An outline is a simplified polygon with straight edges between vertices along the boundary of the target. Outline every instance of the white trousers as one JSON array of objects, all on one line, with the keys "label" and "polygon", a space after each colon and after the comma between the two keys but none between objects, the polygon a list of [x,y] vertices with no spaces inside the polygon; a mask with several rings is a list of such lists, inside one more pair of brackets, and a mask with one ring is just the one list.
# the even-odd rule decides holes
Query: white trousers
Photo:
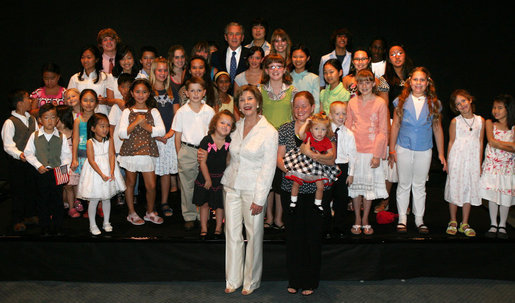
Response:
[{"label": "white trousers", "polygon": [[413,191],[413,200],[412,211],[415,216],[421,218],[424,216],[426,195],[425,185],[427,180],[432,156],[432,149],[424,151],[415,151],[406,149],[398,145],[396,146],[398,178],[397,193],[397,205],[399,217],[405,217],[410,200],[410,192]]},{"label": "white trousers", "polygon": [[[254,195],[253,191],[244,191],[224,187],[225,197],[224,203],[225,217],[226,257],[226,288],[238,289],[242,284],[245,290],[253,290],[259,288],[262,274],[262,258],[263,228],[264,212],[254,216],[251,215],[250,207],[254,199]],[[243,236],[242,229],[245,225],[247,243],[246,250]]]}]

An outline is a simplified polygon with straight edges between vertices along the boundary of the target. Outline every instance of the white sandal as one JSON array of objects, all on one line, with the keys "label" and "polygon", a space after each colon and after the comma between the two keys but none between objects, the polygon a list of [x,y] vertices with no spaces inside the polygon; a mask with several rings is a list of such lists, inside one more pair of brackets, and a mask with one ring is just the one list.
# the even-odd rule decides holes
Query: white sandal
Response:
[{"label": "white sandal", "polygon": [[160,218],[156,212],[151,212],[153,213],[146,213],[145,217],[144,215],[144,220],[147,221],[151,222],[155,224],[162,224],[164,220],[161,217]]},{"label": "white sandal", "polygon": [[132,224],[137,226],[142,225],[145,223],[144,220],[139,217],[137,213],[132,213],[127,216],[127,221],[128,221]]}]

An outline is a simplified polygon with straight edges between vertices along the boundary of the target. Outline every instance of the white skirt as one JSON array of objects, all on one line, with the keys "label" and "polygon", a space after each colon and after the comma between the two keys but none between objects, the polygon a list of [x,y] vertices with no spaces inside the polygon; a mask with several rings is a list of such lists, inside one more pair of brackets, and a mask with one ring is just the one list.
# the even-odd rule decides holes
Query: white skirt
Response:
[{"label": "white skirt", "polygon": [[118,160],[120,166],[128,171],[133,172],[150,172],[155,171],[155,164],[157,157],[153,157],[146,155],[138,155],[136,156],[118,156],[117,160]]},{"label": "white skirt", "polygon": [[169,174],[175,174],[178,172],[177,163],[177,155],[175,145],[175,135],[168,139],[166,144],[165,144],[158,140],[156,140],[157,145],[159,153],[159,157],[156,160],[156,166],[155,171],[156,175],[162,176]]},{"label": "white skirt", "polygon": [[[80,179],[77,189],[77,198],[88,200],[108,200],[120,192],[125,192],[126,186],[117,163],[115,163],[114,176],[114,180],[108,181],[104,181],[96,171],[91,166],[88,161],[86,161],[81,172]],[[95,160],[100,170],[106,175],[110,175],[110,165],[108,159],[98,159],[98,156]]]},{"label": "white skirt", "polygon": [[370,165],[373,155],[368,153],[363,153],[357,152],[356,157],[355,172],[354,170],[353,182],[349,187],[349,195],[351,198],[355,198],[359,196],[363,196],[367,200],[383,199],[388,197],[388,194],[386,190],[384,161],[380,160],[378,168],[371,168]]}]

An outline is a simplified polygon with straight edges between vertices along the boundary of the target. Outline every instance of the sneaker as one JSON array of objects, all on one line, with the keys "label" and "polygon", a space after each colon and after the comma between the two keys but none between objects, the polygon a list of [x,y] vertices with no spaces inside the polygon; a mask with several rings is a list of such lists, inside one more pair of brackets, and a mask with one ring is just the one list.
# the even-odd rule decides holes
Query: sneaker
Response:
[{"label": "sneaker", "polygon": [[90,226],[90,233],[95,236],[100,235],[101,233],[101,232],[98,227],[99,226],[93,225],[95,226]]},{"label": "sneaker", "polygon": [[108,222],[109,223],[104,223],[103,226],[104,231],[107,232],[112,232],[113,230],[113,229],[112,225]]},{"label": "sneaker", "polygon": [[70,208],[72,209],[69,209],[68,214],[71,218],[77,218],[81,216],[79,212],[74,208]]}]

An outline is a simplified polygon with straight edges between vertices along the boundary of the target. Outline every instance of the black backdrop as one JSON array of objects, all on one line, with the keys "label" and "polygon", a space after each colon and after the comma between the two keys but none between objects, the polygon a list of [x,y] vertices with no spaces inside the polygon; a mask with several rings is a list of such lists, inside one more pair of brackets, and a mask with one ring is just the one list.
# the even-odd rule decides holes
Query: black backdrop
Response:
[{"label": "black backdrop", "polygon": [[[183,44],[188,52],[195,42],[202,40],[214,40],[224,47],[223,32],[225,24],[234,19],[246,26],[245,43],[251,40],[248,23],[252,18],[260,16],[268,20],[270,27],[267,37],[268,41],[273,29],[280,27],[286,30],[294,43],[303,42],[310,48],[312,55],[312,70],[316,70],[321,56],[331,51],[329,37],[334,28],[348,27],[353,34],[353,47],[366,46],[375,35],[383,36],[389,41],[398,41],[405,45],[408,54],[417,66],[422,65],[429,69],[436,84],[439,97],[444,104],[445,125],[453,115],[447,110],[449,94],[456,88],[467,88],[477,99],[476,111],[485,117],[489,115],[492,98],[502,92],[513,93],[512,78],[514,67],[514,24],[512,12],[500,2],[483,2],[471,5],[468,1],[310,1],[309,5],[301,1],[241,1],[237,2],[219,1],[172,1],[161,3],[150,1],[126,2],[67,1],[44,1],[33,4],[17,1],[2,4],[1,27],[6,38],[3,43],[4,61],[1,86],[3,100],[10,89],[17,87],[32,91],[41,85],[40,66],[50,60],[61,66],[63,82],[67,86],[69,77],[80,70],[79,52],[82,46],[96,42],[97,31],[110,26],[117,31],[124,42],[137,50],[144,45],[154,45],[162,56],[166,56],[168,48],[174,44]],[[8,117],[9,111],[6,102],[1,102],[0,113],[2,119]]]}]

